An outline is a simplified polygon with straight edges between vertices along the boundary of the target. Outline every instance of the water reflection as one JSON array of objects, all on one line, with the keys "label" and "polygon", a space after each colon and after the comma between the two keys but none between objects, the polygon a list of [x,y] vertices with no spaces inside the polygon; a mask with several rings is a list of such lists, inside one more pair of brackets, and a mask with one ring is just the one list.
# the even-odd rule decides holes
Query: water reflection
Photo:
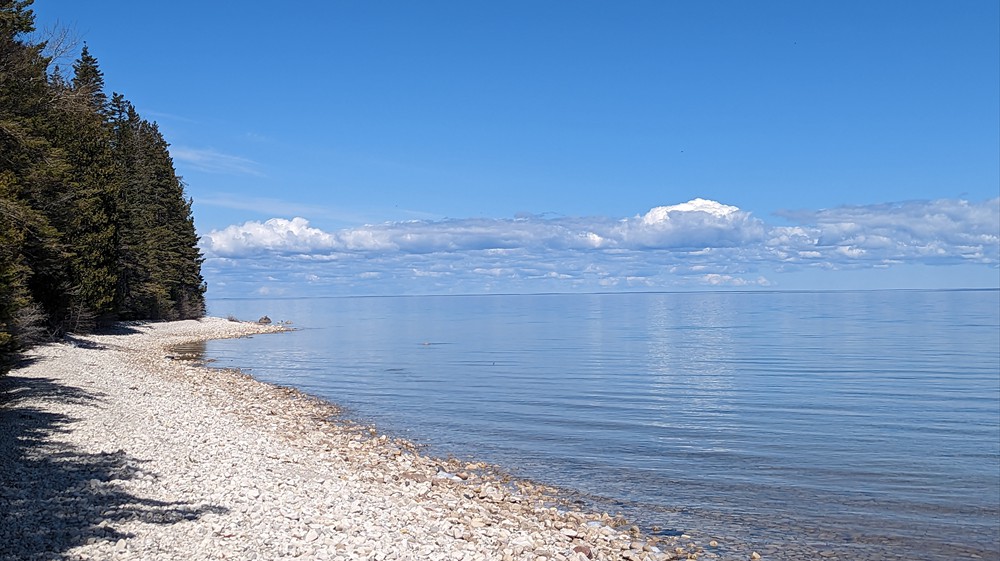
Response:
[{"label": "water reflection", "polygon": [[645,329],[649,340],[648,351],[649,367],[660,387],[668,391],[678,386],[702,389],[687,408],[706,407],[713,410],[724,408],[715,390],[728,390],[733,387],[735,342],[734,333],[738,311],[719,298],[680,298],[663,295],[651,303]]}]

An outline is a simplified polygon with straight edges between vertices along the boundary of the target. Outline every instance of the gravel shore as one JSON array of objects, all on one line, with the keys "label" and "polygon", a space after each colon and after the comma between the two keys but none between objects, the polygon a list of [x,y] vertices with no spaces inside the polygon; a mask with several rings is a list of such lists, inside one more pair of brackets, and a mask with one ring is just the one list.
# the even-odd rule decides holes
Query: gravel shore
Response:
[{"label": "gravel shore", "polygon": [[637,529],[607,515],[575,511],[540,485],[509,480],[489,466],[424,457],[409,443],[378,435],[374,430],[342,420],[334,406],[292,390],[260,383],[240,372],[209,369],[171,356],[172,345],[282,331],[281,327],[207,318],[180,322],[123,324],[111,333],[76,337],[35,349],[23,364],[0,382],[0,560],[109,559],[331,559],[496,560],[678,559],[718,557],[713,544],[701,544],[686,536],[657,539],[641,536]]}]

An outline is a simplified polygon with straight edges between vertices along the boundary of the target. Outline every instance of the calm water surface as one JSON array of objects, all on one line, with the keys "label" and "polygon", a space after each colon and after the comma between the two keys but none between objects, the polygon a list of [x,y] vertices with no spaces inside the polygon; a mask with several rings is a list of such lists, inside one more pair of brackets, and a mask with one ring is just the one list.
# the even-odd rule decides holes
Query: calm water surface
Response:
[{"label": "calm water surface", "polygon": [[295,321],[296,333],[208,343],[206,353],[221,365],[245,367],[261,380],[300,388],[344,406],[350,416],[427,446],[432,454],[487,460],[517,475],[571,489],[594,508],[623,513],[644,525],[720,540],[720,555],[743,559],[744,550],[727,549],[725,544],[747,544],[771,559],[811,559],[823,553],[871,559],[1000,559],[1000,291],[878,291],[818,293],[720,293],[222,300],[210,301],[210,315]]}]

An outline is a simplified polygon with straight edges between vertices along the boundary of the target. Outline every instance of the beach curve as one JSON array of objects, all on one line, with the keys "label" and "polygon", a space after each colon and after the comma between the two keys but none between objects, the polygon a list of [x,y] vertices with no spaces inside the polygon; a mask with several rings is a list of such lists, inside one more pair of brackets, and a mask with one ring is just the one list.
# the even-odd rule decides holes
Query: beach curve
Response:
[{"label": "beach curve", "polygon": [[715,544],[703,544],[687,536],[648,537],[608,514],[584,512],[560,501],[550,488],[524,481],[511,481],[490,466],[425,457],[412,445],[340,419],[336,406],[293,389],[262,383],[239,371],[211,369],[172,357],[169,348],[191,342],[288,331],[282,326],[205,318],[195,321],[126,323],[107,333],[73,337],[32,350],[23,364],[0,382],[0,559],[432,559],[497,560],[676,559],[716,557]]}]

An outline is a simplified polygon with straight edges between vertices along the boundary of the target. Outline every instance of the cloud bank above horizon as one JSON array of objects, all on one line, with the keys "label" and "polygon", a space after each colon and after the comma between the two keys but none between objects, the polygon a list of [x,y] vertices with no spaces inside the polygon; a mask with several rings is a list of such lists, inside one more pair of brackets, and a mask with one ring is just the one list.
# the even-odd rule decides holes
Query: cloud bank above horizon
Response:
[{"label": "cloud bank above horizon", "polygon": [[215,296],[530,292],[608,290],[662,290],[706,288],[780,286],[782,274],[806,270],[883,269],[906,265],[964,265],[997,272],[1000,262],[1000,197],[979,202],[951,199],[840,207],[813,211],[782,211],[776,215],[787,223],[774,226],[737,207],[703,199],[655,208],[629,218],[521,216],[509,219],[478,218],[390,222],[328,232],[315,227],[304,217],[251,221],[210,232],[202,237],[206,274]]}]

